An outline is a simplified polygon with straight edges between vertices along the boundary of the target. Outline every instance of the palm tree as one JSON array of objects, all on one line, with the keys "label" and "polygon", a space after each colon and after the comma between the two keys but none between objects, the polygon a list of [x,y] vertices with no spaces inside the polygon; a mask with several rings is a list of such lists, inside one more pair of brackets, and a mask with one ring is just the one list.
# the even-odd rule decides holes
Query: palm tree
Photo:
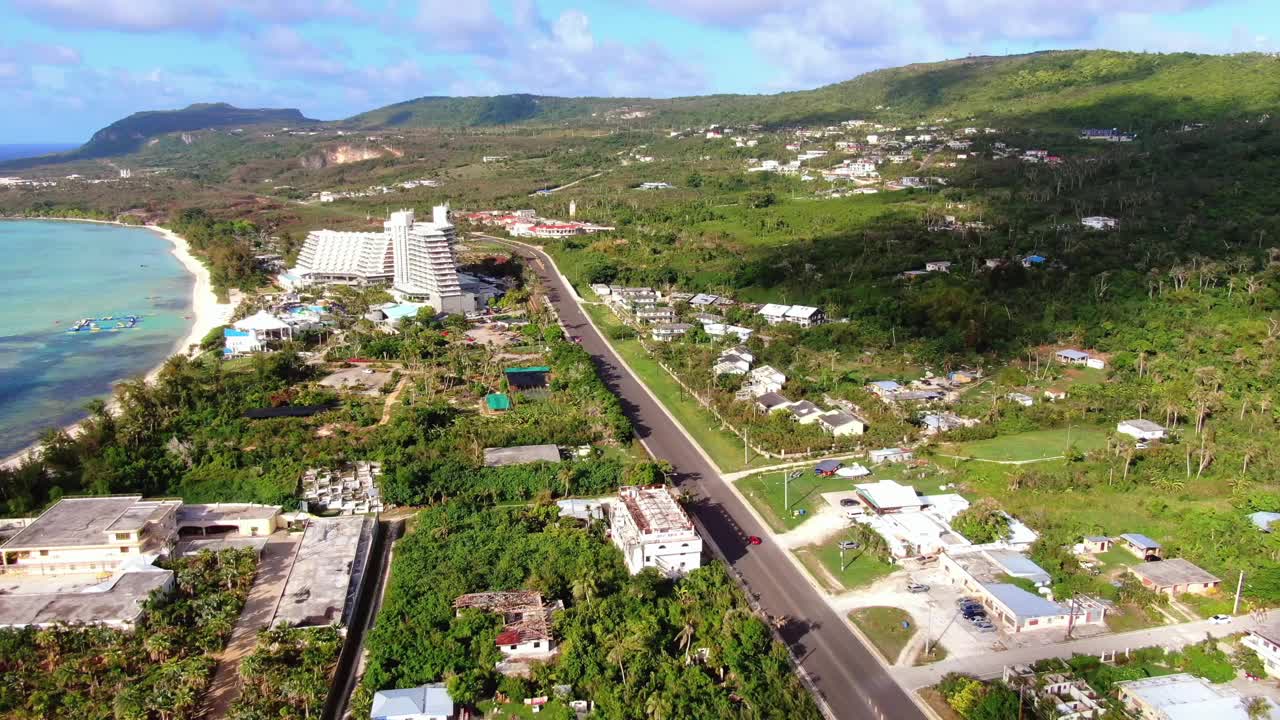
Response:
[{"label": "palm tree", "polygon": [[598,590],[597,581],[593,573],[587,572],[573,580],[571,590],[575,599],[583,599],[589,607],[593,595]]}]

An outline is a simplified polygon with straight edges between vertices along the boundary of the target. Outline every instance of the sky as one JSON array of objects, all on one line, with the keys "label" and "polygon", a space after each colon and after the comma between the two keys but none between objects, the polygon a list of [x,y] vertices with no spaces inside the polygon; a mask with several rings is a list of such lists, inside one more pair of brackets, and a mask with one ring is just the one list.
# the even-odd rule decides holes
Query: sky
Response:
[{"label": "sky", "polygon": [[227,102],[243,107],[292,107],[317,120],[339,119],[387,104],[428,95],[488,95],[512,92],[561,95],[665,97],[722,92],[766,93],[816,87],[880,68],[980,54],[996,55],[1065,48],[1221,53],[1280,50],[1280,2],[1269,0],[315,0],[0,0],[0,143],[79,142],[107,124],[136,111],[180,108],[194,102]]}]

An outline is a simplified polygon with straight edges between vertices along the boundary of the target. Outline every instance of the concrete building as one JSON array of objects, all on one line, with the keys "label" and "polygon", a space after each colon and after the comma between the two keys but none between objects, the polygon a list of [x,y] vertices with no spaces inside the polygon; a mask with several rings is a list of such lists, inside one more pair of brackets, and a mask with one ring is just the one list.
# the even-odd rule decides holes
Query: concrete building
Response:
[{"label": "concrete building", "polygon": [[1264,668],[1267,674],[1272,677],[1280,677],[1280,634],[1274,626],[1268,628],[1249,630],[1241,641],[1242,645],[1255,651],[1263,663]]},{"label": "concrete building", "polygon": [[178,533],[178,510],[182,503],[178,500],[143,500],[141,495],[63,498],[0,546],[0,572],[48,575],[76,573],[112,572],[128,561],[145,556],[167,555],[174,547]]},{"label": "concrete building", "polygon": [[71,579],[65,584],[26,586],[22,583],[10,584],[7,577],[3,591],[0,595],[0,627],[49,627],[61,625],[100,625],[125,630],[132,629],[143,612],[146,602],[154,593],[170,593],[174,587],[174,572],[151,565],[148,559],[143,558],[122,566],[104,580],[78,583]]},{"label": "concrete building", "polygon": [[177,519],[181,535],[207,536],[233,533],[245,537],[267,537],[280,527],[280,506],[239,503],[216,503],[212,504],[184,504],[178,510]]},{"label": "concrete building", "polygon": [[354,601],[364,581],[377,522],[370,516],[346,516],[326,518],[311,518],[307,523],[272,621],[271,626],[318,627],[336,624],[345,627],[354,609]]},{"label": "concrete building", "polygon": [[701,566],[702,540],[694,528],[692,521],[678,501],[672,489],[663,485],[650,486],[625,486],[619,489],[618,501],[613,505],[610,520],[611,538],[623,553],[625,562],[632,575],[647,567],[654,567],[669,576],[681,576]]},{"label": "concrete building", "polygon": [[660,323],[654,325],[651,329],[651,336],[654,341],[659,342],[669,342],[677,339],[683,336],[694,327],[690,324],[686,323]]},{"label": "concrete building", "polygon": [[1033,567],[1046,579],[1048,574],[1026,558],[1015,563],[1007,557],[992,556],[992,550],[998,553],[1005,548],[986,546],[975,546],[967,548],[950,548],[940,556],[940,566],[947,578],[974,596],[1003,627],[1009,633],[1048,628],[1063,628],[1083,624],[1102,624],[1105,619],[1106,606],[1096,600],[1086,597],[1076,597],[1068,604],[1058,603],[1044,595],[1029,592],[1018,586],[1004,581],[1009,577],[1009,569],[1021,570],[1024,577]]},{"label": "concrete building", "polygon": [[1120,535],[1118,539],[1120,545],[1141,559],[1159,558],[1163,556],[1162,546],[1156,541],[1140,533],[1126,533]]},{"label": "concrete building", "polygon": [[441,683],[423,685],[415,688],[382,690],[374,693],[371,709],[371,720],[454,720],[455,716],[454,704],[446,686]]},{"label": "concrete building", "polygon": [[[454,601],[454,607],[459,616],[464,610],[472,609],[499,614],[504,618],[504,627],[494,642],[505,658],[521,661],[544,659],[554,654],[555,644],[552,629],[553,614],[563,608],[562,602],[544,603],[541,593],[534,591],[513,591],[473,593],[460,596]],[[500,662],[499,669],[505,672],[518,672],[516,665],[504,667]]]},{"label": "concrete building", "polygon": [[[1206,679],[1186,673],[1180,673],[1115,683],[1114,688],[1120,702],[1134,717],[1143,720],[1253,720],[1259,716],[1249,713],[1247,707],[1252,698],[1246,698],[1230,686],[1214,686]],[[1280,710],[1272,699],[1262,698],[1267,711],[1260,717],[1266,720],[1280,720]]]},{"label": "concrete building", "polygon": [[[333,284],[362,285],[390,283],[394,274],[394,258],[390,239],[386,232],[354,232],[327,230],[317,230],[309,233],[299,253],[296,266],[284,276],[295,280],[290,285]],[[393,221],[389,220],[385,225],[389,227]]]},{"label": "concrete building", "polygon": [[878,515],[919,510],[924,503],[912,487],[900,484],[891,480],[882,480],[877,482],[855,485],[857,499],[872,513]]},{"label": "concrete building", "polygon": [[1154,422],[1142,419],[1120,421],[1117,426],[1117,432],[1134,438],[1139,441],[1151,441],[1163,439],[1166,433],[1165,428]]},{"label": "concrete building", "polygon": [[1032,667],[1025,665],[1004,667],[1003,679],[1006,684],[1023,694],[1028,693],[1036,700],[1035,706],[1043,712],[1046,720],[1096,720],[1103,717],[1107,710],[1103,698],[1084,681],[1067,673],[1051,672],[1037,674]]},{"label": "concrete building", "polygon": [[1171,597],[1185,593],[1201,595],[1206,594],[1220,587],[1222,580],[1182,558],[1172,558],[1156,562],[1147,562],[1130,566],[1129,571],[1142,582],[1143,586],[1154,591],[1166,594]]},{"label": "concrete building", "polygon": [[434,206],[431,222],[416,222],[412,210],[403,210],[393,215],[394,224],[388,222],[387,233],[391,237],[394,255],[394,291],[405,301],[426,303],[438,311],[451,314],[462,314],[476,310],[475,296],[462,292],[457,270],[456,244],[456,229],[449,219],[447,205]]},{"label": "concrete building", "polygon": [[868,452],[869,461],[873,464],[879,464],[889,462],[906,462],[912,460],[914,456],[912,450],[901,448],[884,448],[882,449],[872,450]]}]

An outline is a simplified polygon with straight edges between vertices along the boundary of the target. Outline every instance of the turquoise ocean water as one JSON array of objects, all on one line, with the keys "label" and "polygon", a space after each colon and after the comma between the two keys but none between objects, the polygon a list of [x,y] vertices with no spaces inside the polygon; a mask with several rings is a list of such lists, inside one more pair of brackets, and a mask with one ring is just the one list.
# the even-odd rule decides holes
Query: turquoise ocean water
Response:
[{"label": "turquoise ocean water", "polygon": [[[147,373],[172,353],[177,343],[188,334],[195,321],[189,319],[194,279],[172,254],[170,242],[150,230],[80,222],[0,221],[0,370],[0,459],[33,443],[46,428],[64,426],[85,417],[84,405],[91,399],[109,397],[114,381]],[[67,334],[65,330],[79,318],[134,314],[143,317],[135,328],[113,332]]]}]

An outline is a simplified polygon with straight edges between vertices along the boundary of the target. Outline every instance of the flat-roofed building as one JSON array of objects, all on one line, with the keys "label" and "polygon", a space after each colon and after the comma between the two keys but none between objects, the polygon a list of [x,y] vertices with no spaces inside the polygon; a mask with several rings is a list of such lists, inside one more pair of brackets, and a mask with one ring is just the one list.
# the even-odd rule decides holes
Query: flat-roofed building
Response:
[{"label": "flat-roofed building", "polygon": [[625,562],[632,575],[647,567],[654,567],[669,576],[680,576],[700,567],[703,542],[695,529],[691,518],[680,504],[672,489],[664,485],[649,486],[625,486],[619,489],[619,498],[613,505],[610,520],[611,538],[623,553]]},{"label": "flat-roofed building", "polygon": [[1226,685],[1216,686],[1204,678],[1184,673],[1119,682],[1114,684],[1118,699],[1133,716],[1142,720],[1252,720],[1256,718],[1275,720],[1280,717],[1280,710],[1272,700],[1264,697],[1265,711],[1261,716],[1248,711],[1251,698],[1244,698],[1238,690]]},{"label": "flat-roofed building", "polygon": [[180,531],[184,535],[198,534],[203,535],[231,533],[251,537],[266,537],[280,527],[280,506],[242,503],[216,503],[212,504],[184,504],[178,510],[177,518]]},{"label": "flat-roofed building", "polygon": [[923,504],[921,498],[911,486],[903,485],[891,480],[882,480],[877,482],[855,485],[857,497],[870,511],[878,515],[883,514],[919,510]]},{"label": "flat-roofed building", "polygon": [[142,614],[146,602],[155,593],[167,593],[174,588],[174,572],[156,567],[141,559],[122,568],[105,580],[87,585],[72,581],[69,585],[26,587],[7,587],[0,595],[0,627],[49,627],[59,625],[100,625],[122,629],[131,629]]},{"label": "flat-roofed building", "polygon": [[1130,572],[1141,581],[1144,587],[1172,596],[1184,593],[1199,594],[1206,594],[1221,586],[1221,579],[1182,558],[1174,558],[1165,560],[1140,563],[1129,567]]},{"label": "flat-roofed building", "polygon": [[141,495],[62,498],[0,547],[0,572],[42,574],[111,572],[127,561],[146,555],[166,555],[173,549],[178,533],[177,512],[182,503],[178,500],[143,500]]},{"label": "flat-roofed building", "polygon": [[317,627],[336,624],[345,627],[354,608],[354,601],[364,580],[374,536],[375,520],[368,516],[343,516],[326,518],[312,518],[307,523],[273,619],[272,626]]},{"label": "flat-roofed building", "polygon": [[1106,606],[1093,598],[1078,596],[1069,603],[1059,603],[1044,595],[1030,592],[1005,580],[1011,577],[1020,577],[1033,580],[1044,579],[1048,575],[1028,559],[1015,560],[1005,547],[979,546],[947,548],[940,556],[940,567],[948,579],[974,595],[993,617],[1001,622],[1007,632],[1014,633],[1030,630],[1087,624],[1096,625],[1104,622]]}]

